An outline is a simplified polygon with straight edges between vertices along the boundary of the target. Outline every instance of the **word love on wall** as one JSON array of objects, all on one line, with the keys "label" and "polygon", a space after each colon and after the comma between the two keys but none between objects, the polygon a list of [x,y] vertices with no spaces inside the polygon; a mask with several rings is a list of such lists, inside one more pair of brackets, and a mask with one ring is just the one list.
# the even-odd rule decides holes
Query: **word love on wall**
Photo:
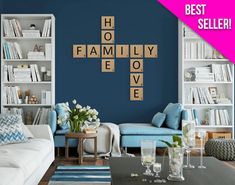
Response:
[{"label": "word love on wall", "polygon": [[158,48],[156,44],[115,44],[115,20],[114,16],[101,16],[101,44],[91,44],[87,45],[81,44],[77,44],[73,45],[73,58],[101,58],[101,72],[115,72],[115,59],[124,58],[130,58],[130,101],[143,101],[144,92],[143,87],[144,82],[143,69],[144,64],[143,63],[144,58],[158,58]]}]

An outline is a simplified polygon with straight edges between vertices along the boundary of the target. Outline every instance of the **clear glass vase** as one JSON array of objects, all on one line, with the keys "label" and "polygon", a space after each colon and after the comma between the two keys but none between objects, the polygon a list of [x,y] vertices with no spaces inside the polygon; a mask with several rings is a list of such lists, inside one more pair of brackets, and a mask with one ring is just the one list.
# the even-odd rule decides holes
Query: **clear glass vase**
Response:
[{"label": "clear glass vase", "polygon": [[168,150],[169,160],[169,169],[170,173],[168,177],[166,178],[170,181],[184,181],[183,172],[183,165],[184,149],[180,147],[175,147],[170,148],[169,146]]}]

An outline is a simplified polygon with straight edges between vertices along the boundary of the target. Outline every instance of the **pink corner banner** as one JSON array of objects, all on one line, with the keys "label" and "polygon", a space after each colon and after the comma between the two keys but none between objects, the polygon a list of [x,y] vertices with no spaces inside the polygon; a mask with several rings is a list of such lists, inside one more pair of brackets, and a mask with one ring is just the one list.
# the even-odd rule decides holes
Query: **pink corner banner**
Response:
[{"label": "pink corner banner", "polygon": [[225,0],[221,1],[217,0],[159,0],[159,2],[175,15],[183,22],[210,44],[217,50],[221,53],[233,63],[235,64],[235,0]]}]

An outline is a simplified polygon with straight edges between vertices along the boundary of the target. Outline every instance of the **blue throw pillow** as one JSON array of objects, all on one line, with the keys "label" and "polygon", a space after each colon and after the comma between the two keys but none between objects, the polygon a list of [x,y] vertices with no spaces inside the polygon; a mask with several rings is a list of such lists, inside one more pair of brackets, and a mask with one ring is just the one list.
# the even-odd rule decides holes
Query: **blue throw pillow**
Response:
[{"label": "blue throw pillow", "polygon": [[24,135],[22,126],[23,124],[21,115],[0,115],[0,145],[3,145],[13,143],[17,143],[24,142],[28,141],[27,137]]},{"label": "blue throw pillow", "polygon": [[68,106],[64,103],[59,103],[55,105],[55,110],[57,114],[57,118],[61,118],[59,119],[62,120],[62,123],[59,124],[59,127],[62,129],[68,129],[69,127],[69,121],[67,121],[68,117],[69,117],[69,113],[67,107]]},{"label": "blue throw pillow", "polygon": [[158,113],[155,114],[152,120],[152,124],[157,127],[159,127],[157,128],[161,127],[164,122],[166,118],[166,114],[158,112]]},{"label": "blue throw pillow", "polygon": [[182,107],[183,106],[179,103],[169,103],[163,112],[164,113],[166,114],[166,126],[172,129],[176,129],[175,130],[179,129],[181,117]]}]

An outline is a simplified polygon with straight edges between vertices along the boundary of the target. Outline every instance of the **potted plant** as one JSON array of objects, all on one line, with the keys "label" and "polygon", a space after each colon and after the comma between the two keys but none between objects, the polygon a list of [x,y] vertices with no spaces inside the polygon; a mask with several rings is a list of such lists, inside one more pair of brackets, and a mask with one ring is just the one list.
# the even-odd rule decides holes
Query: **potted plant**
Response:
[{"label": "potted plant", "polygon": [[170,181],[184,181],[183,172],[183,163],[184,149],[182,145],[182,142],[181,137],[177,136],[179,135],[174,135],[172,139],[173,139],[173,143],[172,144],[166,141],[162,140],[160,140],[168,146],[168,150],[169,162],[170,173],[167,178]]},{"label": "potted plant", "polygon": [[70,131],[73,132],[81,132],[85,129],[90,128],[94,129],[98,128],[100,124],[100,120],[98,117],[98,112],[96,109],[92,109],[90,106],[82,107],[80,104],[79,105],[75,99],[71,102],[73,103],[73,107],[70,108],[69,103],[65,103],[66,108],[65,109],[67,112],[67,116],[59,117],[58,119],[58,123],[69,122]]}]

